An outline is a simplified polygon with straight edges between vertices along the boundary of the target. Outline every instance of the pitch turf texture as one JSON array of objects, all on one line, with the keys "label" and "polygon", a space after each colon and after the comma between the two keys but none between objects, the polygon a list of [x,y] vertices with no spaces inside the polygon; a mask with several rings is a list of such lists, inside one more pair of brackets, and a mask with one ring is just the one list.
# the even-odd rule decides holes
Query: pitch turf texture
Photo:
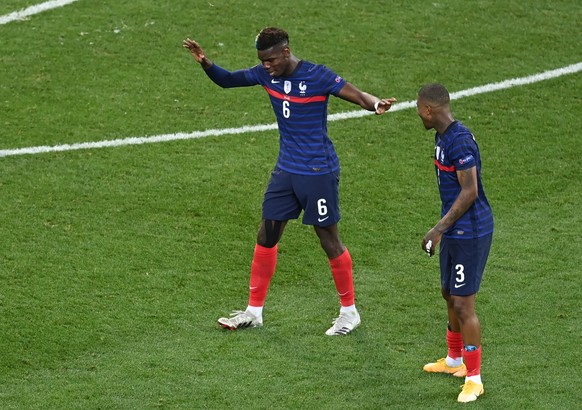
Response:
[{"label": "pitch turf texture", "polygon": [[[311,228],[292,221],[285,233],[264,314],[265,328],[234,332],[219,330],[215,319],[246,305],[249,271],[263,193],[278,150],[276,130],[136,146],[1,157],[0,166],[0,408],[5,409],[311,409],[454,408],[462,379],[422,373],[422,364],[445,355],[445,306],[439,294],[438,258],[428,258],[419,247],[422,236],[438,219],[440,206],[432,162],[433,133],[425,131],[413,108],[378,117],[372,116],[329,123],[329,131],[341,159],[342,236],[351,251],[362,326],[349,337],[331,338],[323,335],[339,308],[328,263]],[[326,64],[365,91],[410,102],[422,84],[437,81],[456,91],[582,62],[582,10],[578,0],[544,1],[292,1],[82,1],[0,26],[0,149],[68,144],[274,123],[267,95],[260,87],[224,91],[212,83],[180,44],[187,35],[200,41],[211,59],[230,70],[257,64],[253,37],[262,26],[279,25],[290,31],[292,48],[299,57]],[[453,101],[454,114],[473,130],[482,150],[484,184],[497,219],[494,242],[477,306],[483,329],[483,376],[486,392],[472,408],[570,409],[580,406],[582,322],[580,268],[582,260],[581,73]],[[30,0],[0,3],[1,16],[33,4]],[[332,97],[330,114],[358,108]]]}]

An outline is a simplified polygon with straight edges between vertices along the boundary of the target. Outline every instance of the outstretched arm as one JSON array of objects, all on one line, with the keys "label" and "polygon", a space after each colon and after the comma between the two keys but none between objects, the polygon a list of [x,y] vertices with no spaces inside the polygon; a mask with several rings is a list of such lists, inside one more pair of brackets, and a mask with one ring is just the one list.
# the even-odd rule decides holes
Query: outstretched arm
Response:
[{"label": "outstretched arm", "polygon": [[211,80],[221,87],[225,88],[249,86],[254,84],[248,81],[243,70],[231,72],[220,67],[207,58],[203,49],[196,41],[195,41],[188,38],[183,41],[183,47],[188,49],[197,62],[201,65],[205,72]]},{"label": "outstretched arm", "polygon": [[345,100],[360,106],[369,111],[373,111],[377,114],[383,114],[390,109],[393,103],[397,101],[395,98],[381,99],[370,94],[362,91],[350,83],[348,81],[338,94],[339,97]]}]

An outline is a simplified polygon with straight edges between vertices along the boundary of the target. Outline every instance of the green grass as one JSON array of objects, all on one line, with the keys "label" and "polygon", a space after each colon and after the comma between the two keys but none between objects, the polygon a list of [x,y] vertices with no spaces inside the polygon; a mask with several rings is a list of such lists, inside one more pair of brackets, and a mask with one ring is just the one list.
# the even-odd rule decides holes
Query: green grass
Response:
[{"label": "green grass", "polygon": [[[263,193],[278,151],[276,131],[157,144],[0,158],[0,409],[218,409],[455,408],[460,379],[422,374],[422,365],[445,354],[445,306],[440,297],[437,259],[425,257],[419,246],[424,232],[437,221],[440,207],[432,163],[432,132],[426,132],[413,109],[328,124],[342,163],[342,236],[354,258],[356,293],[364,324],[348,338],[328,338],[323,333],[339,308],[327,260],[311,228],[291,221],[280,245],[279,262],[264,312],[265,328],[226,333],[215,326],[216,318],[246,305],[249,271]],[[187,35],[199,40],[216,62],[231,70],[255,64],[254,34],[265,25],[281,25],[288,30],[297,56],[325,64],[367,92],[408,102],[425,82],[440,81],[454,91],[582,62],[582,13],[577,0],[544,1],[339,2],[273,2],[102,1],[82,1],[0,27],[0,149],[64,144],[275,122],[266,95],[260,88],[222,90],[209,81],[180,44]],[[484,184],[497,219],[494,242],[477,307],[483,327],[483,376],[486,392],[471,408],[564,409],[580,407],[582,320],[580,268],[582,190],[579,140],[582,75],[578,73],[539,83],[453,101],[454,114],[474,131],[482,151]],[[25,0],[0,4],[1,15],[33,4]],[[330,113],[356,109],[347,103],[332,98]]]}]

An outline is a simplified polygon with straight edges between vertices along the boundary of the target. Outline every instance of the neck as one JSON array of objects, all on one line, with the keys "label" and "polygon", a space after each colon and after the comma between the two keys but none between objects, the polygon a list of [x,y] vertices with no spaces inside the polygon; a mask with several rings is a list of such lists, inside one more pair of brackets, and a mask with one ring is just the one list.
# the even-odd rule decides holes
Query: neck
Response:
[{"label": "neck", "polygon": [[455,120],[450,114],[447,114],[446,116],[439,120],[437,124],[434,128],[439,134],[443,134],[447,129]]},{"label": "neck", "polygon": [[300,59],[299,59],[292,54],[289,57],[289,63],[287,67],[287,69],[284,74],[285,76],[291,75],[296,68],[300,61]]}]

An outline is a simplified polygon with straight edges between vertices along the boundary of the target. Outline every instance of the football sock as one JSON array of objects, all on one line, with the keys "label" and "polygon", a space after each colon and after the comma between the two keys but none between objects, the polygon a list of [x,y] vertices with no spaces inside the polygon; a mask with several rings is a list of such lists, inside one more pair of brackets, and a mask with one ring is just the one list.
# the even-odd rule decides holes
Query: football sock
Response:
[{"label": "football sock", "polygon": [[352,272],[352,261],[351,256],[347,248],[340,256],[329,260],[336,289],[340,298],[340,305],[346,307],[354,305],[355,300],[353,279]]},{"label": "football sock", "polygon": [[477,376],[469,376],[465,377],[465,382],[472,381],[475,383],[479,384],[483,384],[481,379],[480,375],[475,375]]},{"label": "football sock", "polygon": [[458,367],[462,365],[463,363],[463,358],[461,357],[457,358],[453,358],[447,355],[446,358],[446,362],[447,366],[452,367]]},{"label": "football sock", "polygon": [[251,269],[249,302],[248,305],[252,307],[262,307],[265,301],[270,281],[275,271],[277,258],[277,252],[278,246],[276,245],[272,248],[267,248],[260,245],[256,244]]},{"label": "football sock", "polygon": [[[475,376],[480,376],[480,372],[481,360],[481,345],[478,349],[476,346],[465,346],[465,349],[463,353],[464,360],[467,368],[467,380],[472,377]],[[480,377],[479,378],[479,384],[480,383]]]},{"label": "football sock", "polygon": [[246,311],[252,314],[256,317],[258,318],[262,318],[262,316],[263,307],[258,307],[248,305]]},{"label": "football sock", "polygon": [[463,361],[463,353],[462,355],[463,343],[462,336],[460,332],[454,332],[447,328],[447,332],[446,337],[448,350],[446,360],[447,365],[451,367],[457,367],[461,365]]},{"label": "football sock", "polygon": [[350,305],[352,306],[341,306],[340,309],[340,314],[344,314],[345,313],[353,315],[354,314],[357,312],[355,305]]}]

